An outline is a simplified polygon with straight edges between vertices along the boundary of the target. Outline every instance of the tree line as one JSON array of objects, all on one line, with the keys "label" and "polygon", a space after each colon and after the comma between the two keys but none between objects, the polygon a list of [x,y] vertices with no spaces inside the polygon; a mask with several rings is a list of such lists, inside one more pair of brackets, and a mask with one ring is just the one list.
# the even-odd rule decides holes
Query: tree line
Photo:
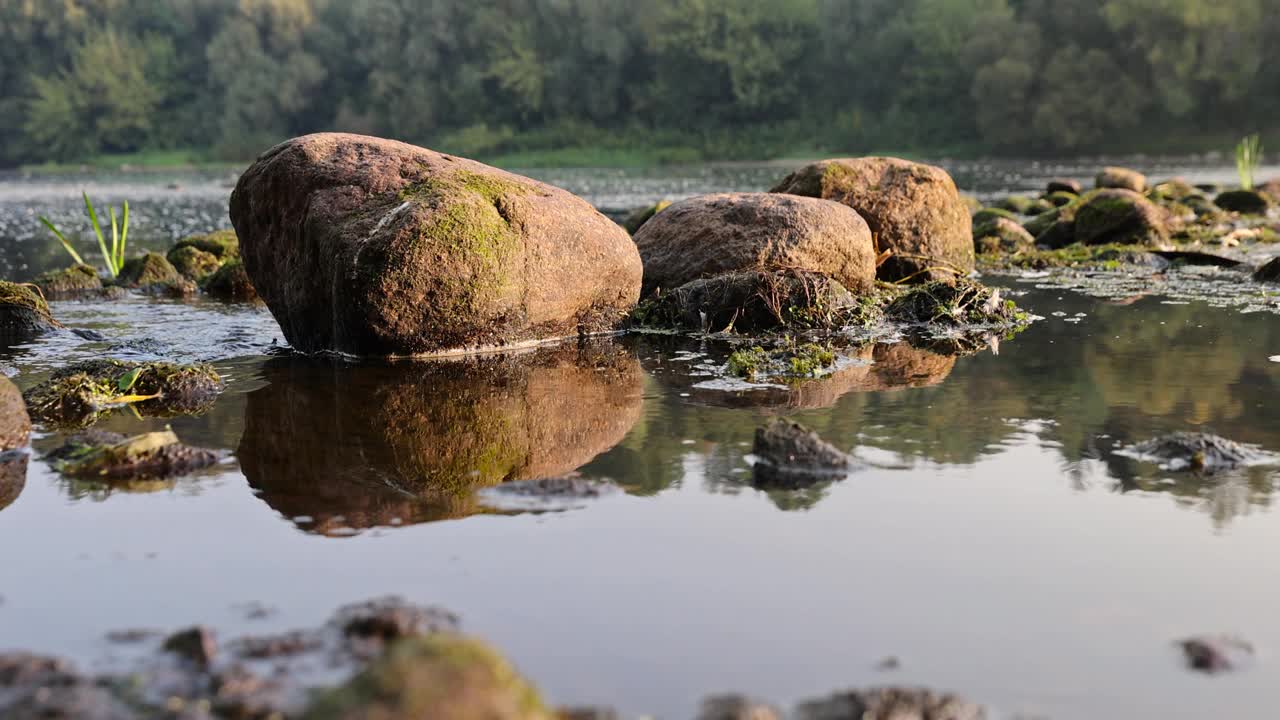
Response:
[{"label": "tree line", "polygon": [[1280,64],[1265,56],[1280,40],[1280,8],[1275,0],[548,0],[0,0],[0,166],[177,148],[203,148],[220,158],[244,160],[286,136],[331,129],[369,133],[480,156],[571,147],[650,147],[668,152],[667,159],[758,158],[801,150],[902,149],[1049,154],[1190,147],[1280,126]]}]

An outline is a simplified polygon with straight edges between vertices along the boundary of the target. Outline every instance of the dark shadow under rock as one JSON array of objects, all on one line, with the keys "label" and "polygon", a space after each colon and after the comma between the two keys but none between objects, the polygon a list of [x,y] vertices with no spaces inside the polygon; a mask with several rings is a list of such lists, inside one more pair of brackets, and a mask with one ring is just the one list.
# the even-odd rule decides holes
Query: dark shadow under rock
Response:
[{"label": "dark shadow under rock", "polygon": [[572,471],[618,443],[641,416],[644,373],[633,355],[612,342],[597,342],[544,348],[527,354],[474,356],[454,360],[363,363],[358,365],[329,360],[292,358],[269,362],[262,371],[268,385],[248,395],[243,438],[237,453],[245,474],[263,501],[311,532],[334,534],[372,527],[464,516],[479,511],[473,491],[513,480],[559,476]]},{"label": "dark shadow under rock", "polygon": [[715,332],[731,329],[738,332],[756,333],[783,327],[824,327],[844,325],[845,311],[858,305],[858,300],[840,283],[820,274],[789,270],[785,271],[754,271],[727,273],[692,281],[641,303],[633,316],[641,326]]}]

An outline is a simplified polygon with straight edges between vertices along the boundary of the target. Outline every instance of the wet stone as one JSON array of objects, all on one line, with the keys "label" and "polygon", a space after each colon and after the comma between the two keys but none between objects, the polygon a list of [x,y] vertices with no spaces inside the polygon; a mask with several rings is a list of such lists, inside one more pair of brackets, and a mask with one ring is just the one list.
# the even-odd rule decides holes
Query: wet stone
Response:
[{"label": "wet stone", "polygon": [[354,653],[360,656],[381,651],[385,644],[403,638],[424,636],[432,633],[456,631],[458,627],[458,616],[439,608],[412,605],[397,597],[392,596],[346,606],[339,610],[335,620]]},{"label": "wet stone", "polygon": [[778,710],[766,703],[742,695],[731,694],[708,697],[702,703],[696,720],[781,720],[783,716]]},{"label": "wet stone", "polygon": [[199,666],[207,668],[211,665],[217,654],[217,645],[216,638],[212,630],[203,626],[196,626],[172,635],[165,640],[163,646],[165,650]]},{"label": "wet stone", "polygon": [[131,404],[143,415],[163,417],[184,414],[195,414],[208,408],[223,388],[221,379],[211,366],[107,360],[90,360],[72,364],[55,372],[49,380],[30,389],[24,396],[33,418],[37,421],[61,427],[86,427],[96,421],[100,413],[121,405]]},{"label": "wet stone", "polygon": [[987,717],[983,707],[953,694],[918,688],[885,687],[861,691],[849,691],[835,694],[825,699],[806,702],[800,705],[794,715],[795,720],[982,720]]},{"label": "wet stone", "polygon": [[1211,434],[1188,432],[1177,432],[1136,445],[1129,452],[1140,457],[1166,463],[1171,470],[1190,469],[1194,471],[1212,472],[1270,460],[1269,456],[1252,447]]},{"label": "wet stone", "polygon": [[33,287],[10,282],[0,281],[0,343],[18,343],[28,341],[63,327],[52,316],[47,303]]},{"label": "wet stone", "polygon": [[24,400],[19,390],[7,377],[0,375],[0,452],[6,451],[26,446],[29,438],[31,426]]},{"label": "wet stone", "polygon": [[758,457],[753,469],[753,477],[756,485],[762,487],[789,488],[804,487],[841,476],[851,468],[851,457],[824,440],[816,433],[795,422],[779,418],[756,430],[752,453]]},{"label": "wet stone", "polygon": [[0,452],[0,511],[12,504],[21,494],[25,487],[29,458],[28,452],[21,450]]},{"label": "wet stone", "polygon": [[1252,645],[1241,639],[1229,636],[1199,636],[1182,640],[1178,642],[1188,668],[1208,674],[1217,674],[1241,669],[1252,663],[1254,656],[1254,649]]}]

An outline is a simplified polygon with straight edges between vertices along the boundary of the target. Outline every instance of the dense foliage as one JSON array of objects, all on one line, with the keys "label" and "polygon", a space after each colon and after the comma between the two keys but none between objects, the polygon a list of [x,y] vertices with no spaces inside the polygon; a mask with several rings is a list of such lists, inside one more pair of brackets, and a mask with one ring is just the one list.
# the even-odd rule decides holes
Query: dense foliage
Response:
[{"label": "dense foliage", "polygon": [[755,156],[813,149],[919,148],[1051,153],[1134,148],[1157,140],[1190,148],[1273,127],[1280,104],[1280,63],[1265,62],[1264,50],[1280,42],[1280,13],[1271,0],[571,0],[0,0],[0,164],[177,148],[213,148],[223,158],[247,158],[274,140],[322,128],[367,132],[480,155],[576,146],[666,148],[672,158]]}]

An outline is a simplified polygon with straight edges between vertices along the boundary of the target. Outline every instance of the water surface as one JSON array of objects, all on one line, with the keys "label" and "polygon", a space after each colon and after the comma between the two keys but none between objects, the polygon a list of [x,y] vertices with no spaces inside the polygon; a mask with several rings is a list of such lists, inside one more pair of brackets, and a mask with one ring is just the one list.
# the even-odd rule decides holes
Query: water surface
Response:
[{"label": "water surface", "polygon": [[[290,356],[271,316],[261,308],[135,298],[123,303],[55,303],[56,316],[109,338],[93,342],[68,333],[0,352],[0,366],[25,388],[69,360],[96,356],[212,362],[228,379],[228,390],[205,416],[162,421],[117,413],[100,426],[129,433],[171,425],[185,442],[229,451],[224,465],[177,482],[118,486],[64,480],[40,458],[60,436],[38,436],[24,488],[0,514],[0,645],[68,655],[91,666],[113,654],[103,635],[113,629],[209,623],[228,635],[319,624],[340,604],[391,592],[458,611],[466,629],[492,639],[557,702],[613,704],[629,714],[683,719],[708,693],[739,689],[785,704],[847,686],[916,683],[955,690],[1004,712],[1053,717],[1270,717],[1279,698],[1273,657],[1280,645],[1280,573],[1272,569],[1280,524],[1272,509],[1280,471],[1262,466],[1206,477],[1167,471],[1121,453],[1130,445],[1172,430],[1205,430],[1279,452],[1280,320],[1273,314],[1163,297],[1093,298],[1031,279],[987,278],[1043,319],[992,351],[957,358],[919,341],[868,346],[839,374],[804,386],[728,392],[705,387],[730,348],[719,341],[644,335],[442,363],[347,362]],[[754,429],[778,414],[799,419],[859,458],[862,466],[846,478],[800,492],[763,491],[752,487],[749,452]],[[522,513],[488,508],[472,491],[501,481],[573,472],[616,482],[626,491],[563,511]],[[1172,642],[1191,633],[1237,632],[1262,649],[1256,668],[1215,679],[1192,675],[1179,664]],[[902,661],[896,672],[875,669],[889,655]]]}]

